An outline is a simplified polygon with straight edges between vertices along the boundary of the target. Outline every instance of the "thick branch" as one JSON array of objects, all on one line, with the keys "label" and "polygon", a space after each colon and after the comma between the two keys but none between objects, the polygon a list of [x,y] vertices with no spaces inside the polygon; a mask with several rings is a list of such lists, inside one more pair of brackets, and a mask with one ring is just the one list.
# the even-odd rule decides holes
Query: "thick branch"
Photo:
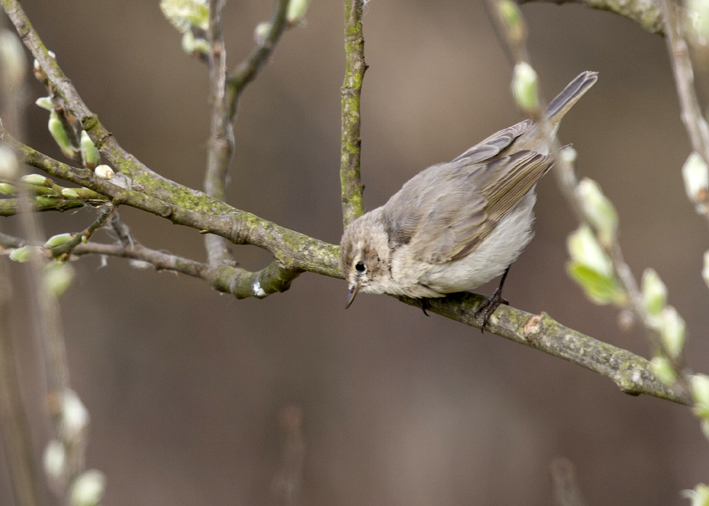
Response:
[{"label": "thick branch", "polygon": [[652,33],[663,35],[664,33],[662,13],[658,3],[652,0],[516,0],[520,4],[538,2],[555,3],[560,5],[567,3],[582,4],[588,7],[596,9],[609,11],[627,18],[637,23],[644,29]]},{"label": "thick branch", "polygon": [[345,0],[345,42],[346,64],[345,78],[341,91],[341,123],[342,127],[340,180],[344,227],[363,214],[363,203],[362,196],[364,187],[361,182],[360,175],[361,144],[360,129],[360,104],[361,90],[364,74],[367,68],[364,57],[364,41],[362,29],[362,16],[363,0]]},{"label": "thick branch", "polygon": [[[127,190],[95,176],[89,170],[70,167],[14,140],[9,134],[5,133],[4,141],[14,149],[20,161],[45,171],[49,174],[92,189],[110,198],[113,203],[131,206],[170,220],[174,223],[191,227],[206,233],[218,234],[236,244],[250,244],[270,251],[282,269],[308,271],[339,278],[343,277],[340,266],[337,247],[290,230],[246,212],[216,201],[201,193],[195,191],[192,198],[181,201],[185,207],[173,206],[155,198],[136,191]],[[190,190],[182,186],[185,194]]]},{"label": "thick branch", "polygon": [[[545,313],[535,315],[504,305],[496,310],[484,329],[505,338],[536,349],[584,367],[612,380],[623,392],[632,395],[645,394],[687,405],[693,404],[691,397],[685,390],[676,390],[662,383],[654,374],[647,360],[630,352],[592,338],[558,323]],[[476,309],[486,299],[480,295],[463,293],[450,295],[443,299],[429,299],[429,306],[427,310],[477,328],[481,326],[480,319],[475,316]],[[403,302],[420,307],[420,300],[400,297]]]}]

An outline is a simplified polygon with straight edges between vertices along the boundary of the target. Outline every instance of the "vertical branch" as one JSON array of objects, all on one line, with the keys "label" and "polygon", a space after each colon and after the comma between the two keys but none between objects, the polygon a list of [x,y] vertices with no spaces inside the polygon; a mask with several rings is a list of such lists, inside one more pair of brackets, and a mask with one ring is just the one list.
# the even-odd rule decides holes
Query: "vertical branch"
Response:
[{"label": "vertical branch", "polygon": [[[248,58],[239,64],[232,75],[226,73],[226,55],[223,36],[222,21],[222,12],[226,0],[209,0],[209,23],[208,36],[210,47],[209,59],[210,77],[210,100],[212,109],[211,130],[208,152],[207,169],[205,179],[205,193],[220,200],[224,201],[229,163],[233,154],[235,142],[232,125],[235,119],[241,93],[250,82],[254,80],[260,70],[267,62],[283,32],[288,27],[287,14],[289,0],[278,0],[268,32],[259,42]],[[233,265],[234,262],[228,250],[228,241],[222,237],[210,234],[205,237],[209,266],[214,267],[221,265]]]},{"label": "vertical branch", "polygon": [[[0,433],[6,457],[12,492],[16,504],[24,506],[38,506],[42,503],[39,492],[33,453],[29,421],[23,405],[17,373],[12,338],[10,330],[10,304],[12,297],[12,288],[6,264],[3,260],[0,264]],[[4,28],[4,15],[0,20],[0,115],[6,126],[17,131],[21,129],[21,105],[27,64],[20,41],[13,33]],[[16,163],[6,161],[0,169],[5,177],[15,179],[19,177],[19,168]],[[11,153],[4,152],[4,158],[15,158]]]},{"label": "vertical branch", "polygon": [[360,177],[361,144],[360,129],[360,105],[361,89],[364,76],[367,67],[364,56],[364,41],[362,27],[362,16],[363,0],[345,0],[345,28],[344,33],[346,61],[345,79],[341,91],[342,100],[341,109],[341,126],[342,130],[340,178],[341,182],[341,193],[343,212],[343,222],[345,227],[352,221],[363,214],[363,203],[362,196],[364,187],[361,182]]},{"label": "vertical branch", "polygon": [[[224,45],[222,26],[222,12],[226,0],[209,0],[209,22],[208,37],[210,46],[209,63],[211,118],[211,128],[208,149],[207,167],[204,184],[206,194],[219,200],[224,200],[228,169],[234,146],[233,132],[228,115],[228,101],[226,91],[226,53]],[[231,257],[227,247],[228,241],[220,236],[208,234],[205,239],[209,265],[213,267],[231,263]]]},{"label": "vertical branch", "polygon": [[42,502],[39,496],[35,471],[29,422],[22,402],[15,364],[15,358],[9,321],[11,286],[5,263],[3,260],[0,264],[0,426],[3,437],[3,445],[7,459],[13,496],[16,504],[25,506],[39,506]]}]

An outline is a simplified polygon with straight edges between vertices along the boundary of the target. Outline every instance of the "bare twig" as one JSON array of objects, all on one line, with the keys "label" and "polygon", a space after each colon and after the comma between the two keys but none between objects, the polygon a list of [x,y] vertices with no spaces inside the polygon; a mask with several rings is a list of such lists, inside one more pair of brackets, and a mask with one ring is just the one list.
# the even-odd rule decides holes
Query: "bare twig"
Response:
[{"label": "bare twig", "polygon": [[52,249],[52,255],[57,259],[61,261],[65,260],[70,256],[72,252],[79,244],[88,242],[88,241],[94,233],[105,225],[111,217],[115,210],[115,207],[110,203],[106,203],[100,210],[99,216],[83,232],[75,234],[73,238],[68,242]]},{"label": "bare twig", "polygon": [[241,94],[249,83],[254,80],[271,55],[284,31],[288,26],[286,18],[289,0],[277,0],[270,24],[270,28],[266,36],[261,39],[250,55],[238,65],[234,71],[227,78],[227,82],[229,97],[229,117],[231,121],[235,116]]},{"label": "bare twig", "polygon": [[360,100],[362,83],[367,66],[364,57],[364,41],[362,27],[362,18],[363,0],[345,0],[345,43],[346,65],[344,82],[341,91],[341,125],[342,129],[340,178],[344,228],[363,213],[363,203],[362,196],[364,187],[361,182],[360,175],[361,143],[360,130],[361,119],[360,112]]}]

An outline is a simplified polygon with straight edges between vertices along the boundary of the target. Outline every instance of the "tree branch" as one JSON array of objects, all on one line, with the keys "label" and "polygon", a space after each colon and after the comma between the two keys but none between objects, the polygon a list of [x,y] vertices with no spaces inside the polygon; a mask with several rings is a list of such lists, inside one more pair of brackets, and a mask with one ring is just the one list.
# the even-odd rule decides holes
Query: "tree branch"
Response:
[{"label": "tree branch", "polygon": [[364,57],[364,41],[362,27],[362,16],[363,0],[345,0],[345,42],[346,68],[344,81],[341,91],[341,120],[342,130],[340,180],[344,227],[363,214],[363,203],[362,196],[364,188],[360,178],[361,142],[360,131],[360,100],[362,83],[367,67]]},{"label": "tree branch", "polygon": [[[284,228],[166,179],[150,170],[121,148],[83,103],[71,84],[51,58],[22,12],[16,0],[0,0],[29,48],[45,69],[49,79],[106,157],[122,174],[110,181],[102,180],[86,169],[77,169],[52,159],[19,142],[0,130],[0,137],[16,151],[21,161],[45,171],[51,175],[79,184],[106,196],[116,205],[128,205],[166,218],[173,222],[225,237],[236,244],[251,244],[268,250],[275,256],[275,262],[256,274],[225,266],[212,270],[213,276],[205,275],[210,266],[134,246],[132,250],[124,245],[113,247],[116,255],[148,261],[159,267],[170,268],[201,277],[217,288],[229,288],[230,293],[252,295],[257,282],[265,294],[286,286],[300,272],[305,271],[342,278],[337,247]],[[486,328],[494,333],[585,367],[611,379],[625,392],[635,395],[643,393],[685,404],[691,403],[686,392],[677,392],[661,383],[652,373],[646,360],[629,352],[606,344],[565,327],[543,314],[536,317],[514,308],[502,307],[494,315]],[[359,91],[365,67],[361,54],[361,0],[348,0],[348,46],[353,51],[351,85],[351,102],[343,100],[343,113],[358,111]],[[471,294],[454,294],[444,299],[431,301],[432,311],[457,321],[480,328],[479,323],[473,316],[483,297]],[[93,247],[95,253],[104,246],[81,244],[73,252],[78,256]],[[350,140],[358,147],[358,134]],[[419,305],[418,301],[404,300],[410,304]]]},{"label": "tree branch", "polygon": [[[209,23],[208,38],[210,46],[209,65],[211,117],[211,129],[208,147],[207,167],[204,184],[206,194],[218,200],[224,201],[228,167],[233,151],[234,142],[233,131],[230,123],[228,98],[226,92],[226,52],[224,44],[222,26],[222,11],[226,0],[209,0]],[[204,238],[208,256],[208,263],[212,266],[233,264],[233,260],[229,252],[226,239],[219,236],[209,234]]]},{"label": "tree branch", "polygon": [[664,35],[662,12],[657,2],[650,0],[515,0],[520,4],[536,2],[553,3],[560,5],[568,3],[581,4],[591,8],[602,10],[609,11],[632,20],[646,30],[659,35]]},{"label": "tree branch", "polygon": [[[612,380],[623,392],[632,395],[645,394],[687,405],[692,405],[691,396],[688,392],[665,385],[653,373],[647,360],[630,352],[592,338],[559,323],[545,313],[534,315],[502,304],[493,314],[484,329],[505,338],[579,365]],[[461,293],[451,295],[441,299],[429,299],[429,306],[427,310],[476,328],[481,328],[481,321],[474,316],[477,308],[485,301],[485,297],[475,294]],[[398,298],[406,303],[420,308],[420,300],[403,297]]]}]

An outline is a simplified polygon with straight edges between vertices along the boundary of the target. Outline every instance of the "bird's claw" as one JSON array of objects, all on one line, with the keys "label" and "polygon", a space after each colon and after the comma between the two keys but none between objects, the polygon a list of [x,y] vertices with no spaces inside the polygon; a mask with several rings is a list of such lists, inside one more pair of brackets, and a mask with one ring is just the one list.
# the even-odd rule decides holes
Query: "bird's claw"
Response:
[{"label": "bird's claw", "polygon": [[495,310],[502,304],[509,305],[509,302],[501,296],[501,289],[498,287],[490,298],[485,301],[475,312],[475,318],[478,318],[482,313],[482,321],[481,332],[484,333],[484,329]]}]

